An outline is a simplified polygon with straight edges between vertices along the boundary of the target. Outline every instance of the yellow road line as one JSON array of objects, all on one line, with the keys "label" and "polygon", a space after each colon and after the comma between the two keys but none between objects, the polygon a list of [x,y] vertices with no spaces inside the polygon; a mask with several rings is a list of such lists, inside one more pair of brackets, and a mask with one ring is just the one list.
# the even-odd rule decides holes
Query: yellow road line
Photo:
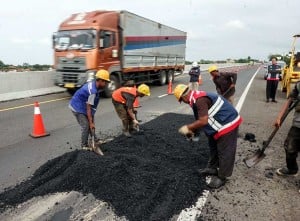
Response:
[{"label": "yellow road line", "polygon": [[[34,103],[32,104],[23,105],[19,106],[13,107],[2,109],[0,109],[0,113],[1,112],[12,110],[18,109],[31,106],[34,106]],[[46,101],[39,102],[39,104],[43,104],[57,101],[64,100],[70,98],[70,96],[66,97],[62,97],[64,98],[55,99]]]}]

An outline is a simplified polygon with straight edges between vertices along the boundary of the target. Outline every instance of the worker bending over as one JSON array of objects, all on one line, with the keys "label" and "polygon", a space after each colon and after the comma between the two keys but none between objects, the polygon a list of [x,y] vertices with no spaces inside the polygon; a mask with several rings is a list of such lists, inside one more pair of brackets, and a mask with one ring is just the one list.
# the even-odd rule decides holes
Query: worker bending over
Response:
[{"label": "worker bending over", "polygon": [[233,106],[225,99],[217,94],[203,91],[196,91],[190,90],[185,84],[178,84],[174,90],[174,95],[180,103],[182,101],[185,103],[189,104],[193,110],[196,120],[190,124],[182,126],[179,130],[180,133],[188,137],[192,137],[197,129],[202,128],[208,138],[208,140],[210,151],[210,156],[207,167],[199,171],[201,175],[212,175],[212,179],[208,184],[209,187],[214,188],[218,188],[225,184],[226,178],[232,175],[234,165],[236,149],[237,145],[238,129],[242,121],[242,119]]},{"label": "worker bending over", "polygon": [[132,131],[137,129],[139,125],[139,123],[134,112],[134,108],[133,105],[137,97],[150,96],[150,91],[149,87],[145,84],[142,84],[137,87],[122,87],[114,91],[112,95],[112,102],[117,113],[122,122],[123,126],[123,134],[128,137],[131,137],[131,133]]},{"label": "worker bending over", "polygon": [[[69,107],[74,115],[81,128],[81,148],[87,150],[91,150],[91,147],[88,146],[88,138],[89,136],[95,128],[94,118],[100,98],[100,93],[105,87],[108,82],[110,82],[109,73],[105,70],[99,70],[95,76],[95,80],[85,83],[81,88],[77,90],[71,99],[69,105]],[[99,139],[95,138],[97,142],[101,142]]]},{"label": "worker bending over", "polygon": [[233,104],[234,100],[235,89],[235,85],[237,80],[237,73],[233,72],[219,72],[218,67],[214,65],[210,67],[209,66],[208,72],[211,74],[212,78],[213,81],[216,87],[217,93],[225,98],[232,104]]}]

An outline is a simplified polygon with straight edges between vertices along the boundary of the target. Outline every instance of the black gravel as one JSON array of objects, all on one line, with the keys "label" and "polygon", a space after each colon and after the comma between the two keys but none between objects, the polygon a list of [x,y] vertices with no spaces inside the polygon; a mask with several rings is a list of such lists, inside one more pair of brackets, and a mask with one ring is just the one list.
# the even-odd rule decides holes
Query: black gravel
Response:
[{"label": "black gravel", "polygon": [[208,149],[206,137],[202,134],[199,143],[189,142],[177,132],[179,127],[194,120],[191,115],[167,113],[141,126],[144,131],[129,138],[121,136],[101,146],[105,155],[100,157],[91,152],[78,150],[70,152],[49,161],[36,170],[31,177],[14,187],[6,190],[0,194],[0,213],[8,207],[15,206],[36,196],[41,196],[51,193],[59,192],[78,191],[84,194],[92,193],[98,199],[109,203],[117,215],[126,217],[130,220],[168,220],[174,215],[179,214],[181,210],[193,205],[206,187],[204,179],[197,174],[196,169],[204,168],[208,159]]}]

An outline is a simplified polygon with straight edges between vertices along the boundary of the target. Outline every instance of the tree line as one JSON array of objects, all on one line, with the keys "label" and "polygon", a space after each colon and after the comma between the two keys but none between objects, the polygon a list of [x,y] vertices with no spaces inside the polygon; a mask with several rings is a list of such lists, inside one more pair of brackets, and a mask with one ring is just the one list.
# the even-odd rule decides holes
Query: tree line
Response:
[{"label": "tree line", "polygon": [[0,60],[0,71],[4,72],[11,71],[45,71],[49,70],[53,66],[49,65],[45,65],[47,64],[42,65],[38,64],[31,65],[27,63],[23,63],[22,65],[16,65],[6,64]]}]

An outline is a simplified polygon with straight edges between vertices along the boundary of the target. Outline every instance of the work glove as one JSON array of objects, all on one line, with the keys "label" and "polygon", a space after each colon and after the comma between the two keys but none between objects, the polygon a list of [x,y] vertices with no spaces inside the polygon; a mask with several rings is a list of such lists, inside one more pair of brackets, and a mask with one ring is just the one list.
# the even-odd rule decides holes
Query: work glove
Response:
[{"label": "work glove", "polygon": [[139,122],[135,119],[133,121],[133,126],[135,127],[139,126]]},{"label": "work glove", "polygon": [[187,125],[183,125],[185,126],[180,127],[178,131],[179,133],[188,137],[192,137],[193,136],[193,132],[189,129],[188,129]]}]

